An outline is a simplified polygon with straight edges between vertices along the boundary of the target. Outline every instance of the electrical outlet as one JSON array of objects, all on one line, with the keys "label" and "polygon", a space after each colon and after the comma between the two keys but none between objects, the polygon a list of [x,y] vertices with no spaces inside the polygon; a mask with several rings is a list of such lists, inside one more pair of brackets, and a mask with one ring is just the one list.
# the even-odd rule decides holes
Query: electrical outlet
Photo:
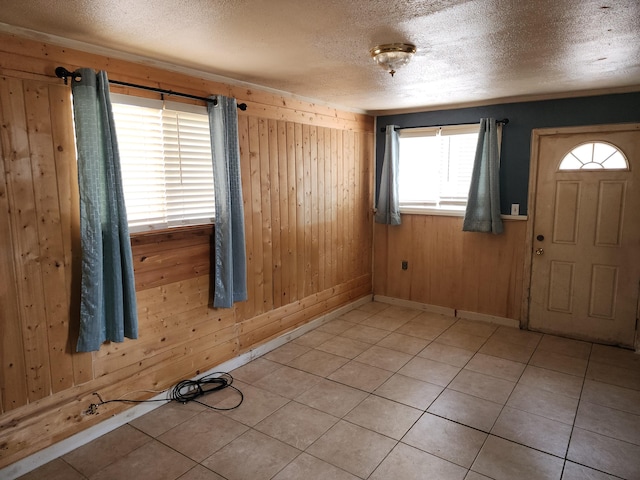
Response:
[{"label": "electrical outlet", "polygon": [[511,205],[511,215],[518,216],[519,214],[519,204],[515,203]]},{"label": "electrical outlet", "polygon": [[408,261],[402,261],[402,270],[407,270],[408,268]]}]

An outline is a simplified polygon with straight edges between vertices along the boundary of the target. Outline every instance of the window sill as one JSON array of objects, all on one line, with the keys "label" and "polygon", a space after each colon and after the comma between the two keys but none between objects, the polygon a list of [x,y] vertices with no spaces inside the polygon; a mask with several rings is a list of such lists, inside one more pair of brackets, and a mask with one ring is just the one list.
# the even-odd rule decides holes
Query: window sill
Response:
[{"label": "window sill", "polygon": [[449,208],[437,208],[429,207],[411,206],[409,207],[400,207],[400,213],[403,214],[431,215],[442,216],[447,216],[464,217],[465,212],[465,208],[457,208],[453,207]]},{"label": "window sill", "polygon": [[[419,215],[448,216],[453,217],[464,217],[465,213],[465,209],[457,209],[453,208],[445,209],[444,208],[438,209],[426,207],[417,207],[414,206],[410,207],[400,207],[400,214]],[[501,215],[501,220],[506,220],[525,221],[528,219],[527,215],[503,215]]]},{"label": "window sill", "polygon": [[162,229],[131,232],[130,235],[132,245],[141,245],[181,239],[199,236],[209,236],[213,235],[214,224],[199,224],[201,225],[179,226]]}]

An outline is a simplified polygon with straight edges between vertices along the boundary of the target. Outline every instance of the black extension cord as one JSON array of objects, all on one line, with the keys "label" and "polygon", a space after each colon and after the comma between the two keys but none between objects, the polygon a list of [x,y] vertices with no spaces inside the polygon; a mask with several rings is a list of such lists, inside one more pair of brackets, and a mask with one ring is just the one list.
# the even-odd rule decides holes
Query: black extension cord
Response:
[{"label": "black extension cord", "polygon": [[[215,372],[196,380],[184,380],[180,382],[172,388],[170,395],[170,400],[186,403],[190,401],[194,401],[216,410],[231,410],[240,406],[243,401],[243,395],[241,391],[232,385],[233,381],[233,377],[229,373],[221,372]],[[221,390],[226,388],[231,388],[238,392],[240,396],[240,401],[234,406],[226,408],[213,407],[197,400],[198,397],[217,391]],[[220,375],[215,377],[212,375]]]},{"label": "black extension cord", "polygon": [[[233,381],[233,377],[228,373],[224,372],[214,372],[195,380],[184,380],[175,385],[169,392],[168,400],[179,402],[184,404],[192,401],[212,409],[222,411],[232,410],[239,407],[243,402],[244,398],[242,393],[239,389],[232,385]],[[240,401],[234,406],[225,408],[212,406],[196,399],[207,394],[225,389],[226,388],[231,388],[240,394]],[[119,402],[130,403],[144,403],[151,402],[166,401],[165,399],[147,400],[129,400],[125,399],[103,400],[97,392],[93,394],[100,398],[100,403],[93,403],[85,413],[88,414],[96,414],[99,406],[109,403]]]}]

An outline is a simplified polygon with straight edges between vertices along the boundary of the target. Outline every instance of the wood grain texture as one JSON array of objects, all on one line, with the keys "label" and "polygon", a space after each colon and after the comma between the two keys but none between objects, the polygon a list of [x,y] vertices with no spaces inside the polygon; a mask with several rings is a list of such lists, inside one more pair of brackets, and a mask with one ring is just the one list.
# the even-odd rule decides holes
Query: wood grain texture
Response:
[{"label": "wood grain texture", "polygon": [[[11,143],[9,135],[10,129],[5,127],[11,125],[8,115],[10,111],[3,106],[7,96],[0,94],[0,123],[4,127],[0,130],[2,150],[0,157],[0,279],[0,314],[3,318],[0,322],[0,359],[1,363],[0,374],[0,412],[7,412],[27,403],[26,367],[22,327],[22,323],[19,319],[22,312],[18,296],[18,286],[16,266],[14,256],[15,248],[13,234],[16,228],[13,224],[17,219],[12,213],[9,196],[9,179],[6,172],[10,171],[11,152],[8,148]],[[6,90],[7,78],[1,78],[2,90]]]},{"label": "wood grain texture", "polygon": [[[249,123],[247,115],[238,117],[238,130],[241,161],[240,165],[243,196],[243,207],[245,218],[245,242],[247,266],[247,275],[250,276],[252,271],[254,259],[253,230],[253,224],[248,213],[252,211],[253,201],[253,194],[251,186],[251,163],[248,159],[250,158],[249,131]],[[247,292],[249,300],[241,303],[236,307],[237,315],[241,318],[249,318],[253,315],[254,309],[253,300],[255,297],[255,281],[247,282]]]},{"label": "wood grain texture", "polygon": [[[399,298],[434,305],[519,320],[522,298],[523,270],[524,266],[526,222],[505,220],[505,232],[501,235],[462,232],[462,218],[424,215],[403,215],[401,226],[375,225],[375,271],[374,294]],[[401,270],[402,261],[408,261],[408,270]]]},{"label": "wood grain texture", "polygon": [[41,263],[41,246],[39,242],[39,223],[31,159],[31,140],[27,122],[27,99],[29,90],[34,88],[33,82],[7,78],[3,78],[0,84],[0,99],[4,114],[8,121],[5,125],[7,132],[3,145],[5,160],[7,191],[10,215],[15,220],[11,222],[14,265],[16,276],[17,297],[19,302],[19,321],[21,325],[26,366],[27,397],[25,402],[38,400],[51,394],[51,379],[48,347],[46,307],[44,302],[43,281]]},{"label": "wood grain texture", "polygon": [[[130,406],[117,403],[106,405],[100,416],[82,415],[98,391],[104,398],[146,398],[153,394],[141,390],[163,390],[326,313],[372,292],[371,189],[362,187],[370,184],[374,134],[372,118],[269,93],[246,89],[0,34],[0,141],[2,149],[0,180],[0,382],[0,468],[82,430]],[[139,339],[106,344],[96,353],[75,353],[79,321],[80,256],[78,190],[70,89],[52,74],[59,64],[71,69],[82,66],[108,70],[110,78],[202,95],[217,93],[233,95],[250,106],[238,119],[247,261],[248,300],[225,310],[211,308],[211,241],[214,231],[211,225],[132,234],[131,238],[139,316]],[[119,89],[127,94],[152,95],[132,89]]]},{"label": "wood grain texture", "polygon": [[69,318],[70,306],[66,288],[66,269],[71,267],[67,263],[69,255],[65,255],[61,218],[56,169],[56,163],[50,161],[55,152],[50,112],[49,90],[64,89],[60,86],[50,86],[45,83],[37,84],[29,81],[29,87],[25,89],[25,105],[27,113],[27,123],[31,152],[32,173],[40,249],[40,264],[43,286],[49,354],[49,365],[52,392],[57,392],[73,385],[72,360],[67,351],[70,339]]},{"label": "wood grain texture", "polygon": [[[325,126],[335,128],[370,132],[374,130],[374,117],[346,111],[290,97],[285,97],[276,93],[216,82],[154,67],[137,65],[127,61],[98,55],[55,45],[28,40],[15,35],[0,34],[0,51],[3,57],[2,68],[30,75],[38,75],[53,78],[55,68],[61,64],[71,71],[81,67],[107,70],[111,79],[189,93],[199,96],[208,96],[214,94],[221,94],[231,96],[248,105],[247,112],[264,118]],[[142,91],[128,92],[143,96]]]}]

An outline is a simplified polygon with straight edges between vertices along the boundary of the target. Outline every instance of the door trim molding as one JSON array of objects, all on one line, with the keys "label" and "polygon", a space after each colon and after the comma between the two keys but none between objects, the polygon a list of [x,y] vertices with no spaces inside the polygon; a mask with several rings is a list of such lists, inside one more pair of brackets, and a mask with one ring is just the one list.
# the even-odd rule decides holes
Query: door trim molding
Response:
[{"label": "door trim molding", "polygon": [[[529,330],[529,316],[530,294],[533,254],[533,247],[535,212],[537,192],[538,164],[539,144],[542,137],[566,134],[603,133],[625,131],[640,131],[640,123],[620,123],[618,124],[610,124],[532,129],[531,140],[531,149],[528,190],[527,225],[525,237],[525,248],[528,253],[524,254],[523,283],[523,290],[521,312],[520,329]],[[640,343],[640,338],[636,329],[636,352]]]}]

